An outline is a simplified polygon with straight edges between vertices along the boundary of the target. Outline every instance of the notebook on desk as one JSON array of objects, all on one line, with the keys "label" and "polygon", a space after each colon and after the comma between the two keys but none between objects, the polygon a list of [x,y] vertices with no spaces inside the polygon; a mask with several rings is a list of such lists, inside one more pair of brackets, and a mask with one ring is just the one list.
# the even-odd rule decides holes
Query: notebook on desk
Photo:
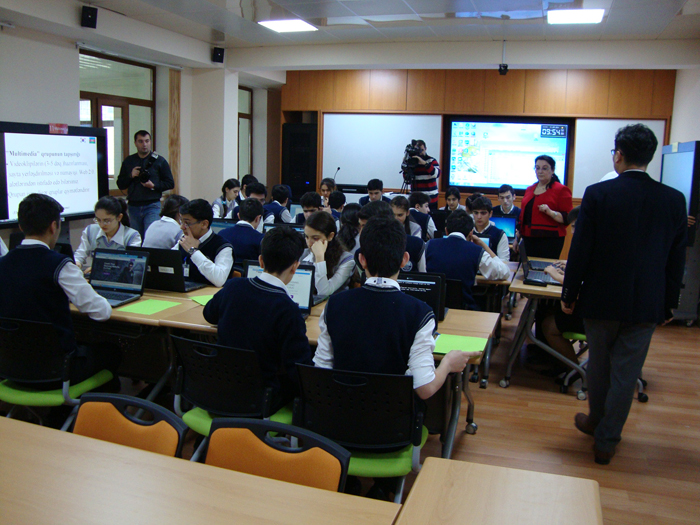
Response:
[{"label": "notebook on desk", "polygon": [[90,277],[90,284],[97,293],[106,299],[113,308],[138,300],[143,294],[148,257],[148,253],[129,249],[125,250],[114,250],[98,249],[94,251]]},{"label": "notebook on desk", "polygon": [[524,241],[520,240],[519,247],[520,260],[524,275],[524,284],[541,285],[547,285],[562,286],[562,284],[543,271],[538,269],[537,270],[533,269],[533,263],[537,263],[538,266],[542,266],[545,268],[552,264],[541,261],[530,261],[528,260],[524,245]]},{"label": "notebook on desk", "polygon": [[491,217],[490,221],[491,220],[497,228],[503,230],[506,235],[508,239],[509,243],[512,243],[515,237],[516,221],[516,217]]},{"label": "notebook on desk", "polygon": [[[314,304],[314,298],[312,294],[315,275],[315,267],[311,264],[300,264],[296,271],[294,276],[290,282],[286,285],[288,292],[293,301],[297,303],[304,319],[310,315],[311,309]],[[245,276],[248,278],[253,278],[264,272],[258,261],[248,260],[245,263]]]},{"label": "notebook on desk", "polygon": [[205,287],[206,284],[189,281],[185,279],[182,258],[179,250],[173,250],[154,248],[134,248],[135,251],[141,251],[149,254],[149,257],[146,275],[145,287],[151,289],[184,293]]},{"label": "notebook on desk", "polygon": [[401,291],[408,295],[412,296],[425,302],[432,308],[438,321],[443,321],[445,317],[446,279],[444,274],[408,272],[400,272],[397,281],[401,287]]}]

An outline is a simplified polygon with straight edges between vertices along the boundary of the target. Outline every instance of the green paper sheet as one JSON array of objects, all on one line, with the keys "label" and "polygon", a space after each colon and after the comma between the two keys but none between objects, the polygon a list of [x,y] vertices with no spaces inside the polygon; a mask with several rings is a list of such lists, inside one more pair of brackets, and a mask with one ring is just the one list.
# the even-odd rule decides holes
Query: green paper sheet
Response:
[{"label": "green paper sheet", "polygon": [[119,308],[119,311],[124,312],[141,314],[146,315],[152,315],[182,303],[169,301],[153,299],[145,299]]},{"label": "green paper sheet", "polygon": [[483,352],[489,339],[477,337],[444,334],[440,334],[436,340],[436,346],[433,354],[445,354],[452,350],[458,350],[470,352],[476,351]]},{"label": "green paper sheet", "polygon": [[213,295],[203,295],[201,296],[196,296],[191,299],[203,306],[205,306],[213,297]]}]

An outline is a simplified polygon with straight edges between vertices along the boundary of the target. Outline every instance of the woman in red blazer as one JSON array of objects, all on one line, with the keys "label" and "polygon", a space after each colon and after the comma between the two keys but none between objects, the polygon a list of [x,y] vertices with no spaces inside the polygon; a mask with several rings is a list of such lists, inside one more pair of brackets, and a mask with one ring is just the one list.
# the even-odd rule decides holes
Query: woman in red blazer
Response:
[{"label": "woman in red blazer", "polygon": [[559,259],[563,248],[566,234],[566,218],[572,207],[572,195],[569,188],[560,183],[555,173],[555,160],[547,155],[540,155],[535,160],[535,170],[538,182],[527,188],[521,205],[520,226],[520,236],[525,240],[525,246],[528,256],[555,259]]}]

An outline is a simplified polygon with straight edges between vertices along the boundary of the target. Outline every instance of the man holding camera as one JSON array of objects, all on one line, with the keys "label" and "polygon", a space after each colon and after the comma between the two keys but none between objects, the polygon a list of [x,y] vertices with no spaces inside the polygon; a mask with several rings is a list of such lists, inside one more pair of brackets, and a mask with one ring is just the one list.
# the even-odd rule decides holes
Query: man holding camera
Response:
[{"label": "man holding camera", "polygon": [[138,231],[143,239],[147,228],[154,222],[159,220],[161,192],[174,188],[174,181],[170,167],[165,158],[151,150],[151,137],[149,132],[145,130],[135,132],[134,139],[137,153],[129,156],[123,161],[117,181],[118,188],[122,190],[128,189],[128,212],[132,228]]},{"label": "man holding camera", "polygon": [[417,159],[417,164],[413,169],[413,181],[411,187],[411,191],[419,191],[426,194],[430,197],[430,201],[429,206],[431,211],[437,211],[438,205],[438,185],[437,180],[440,174],[439,164],[437,160],[427,155],[425,142],[421,139],[412,141],[412,144],[420,153],[412,158]]}]

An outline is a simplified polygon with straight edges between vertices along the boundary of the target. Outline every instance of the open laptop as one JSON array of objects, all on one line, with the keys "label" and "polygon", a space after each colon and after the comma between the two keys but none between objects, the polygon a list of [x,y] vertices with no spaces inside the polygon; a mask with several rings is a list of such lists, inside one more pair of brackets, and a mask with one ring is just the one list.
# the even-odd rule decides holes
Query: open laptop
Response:
[{"label": "open laptop", "polygon": [[432,308],[438,321],[443,321],[445,317],[446,279],[444,274],[430,273],[404,272],[400,272],[397,281],[401,287],[401,291],[408,295],[412,296],[425,302]]},{"label": "open laptop", "polygon": [[238,221],[234,219],[218,218],[211,221],[210,229],[217,234],[224,229],[234,226]]},{"label": "open laptop", "polygon": [[435,238],[440,238],[444,236],[445,232],[446,220],[451,212],[444,210],[436,210],[430,214],[436,227]]},{"label": "open laptop", "polygon": [[527,255],[524,240],[521,239],[520,243],[518,245],[521,263],[524,265],[527,265],[530,270],[539,271],[543,270],[552,263],[543,261],[530,261]]},{"label": "open laptop", "polygon": [[512,243],[515,237],[516,221],[518,220],[514,217],[491,217],[490,220],[494,223],[496,227],[504,231],[508,239],[509,243]]},{"label": "open laptop", "polygon": [[[304,319],[310,315],[311,309],[314,304],[312,292],[314,283],[315,273],[315,269],[314,265],[301,263],[297,269],[293,278],[286,286],[290,296],[298,305]],[[248,278],[253,278],[264,272],[258,261],[248,260],[245,263],[245,276]]]},{"label": "open laptop", "polygon": [[106,299],[113,308],[138,300],[143,294],[146,271],[148,264],[148,253],[129,249],[123,250],[116,250],[98,249],[94,251],[90,277],[90,284],[97,293]]},{"label": "open laptop", "polygon": [[205,287],[206,284],[189,281],[185,279],[184,274],[182,257],[179,250],[174,250],[154,248],[134,248],[134,250],[144,252],[149,254],[145,285],[146,288],[184,293]]},{"label": "open laptop", "polygon": [[[519,242],[519,250],[521,265],[523,267],[524,277],[523,284],[542,285],[547,285],[562,286],[562,283],[560,283],[542,270],[536,270],[532,269],[531,261],[528,260],[524,245],[524,241]],[[540,261],[533,261],[539,265],[541,264],[545,267],[549,266],[551,263],[542,262]]]},{"label": "open laptop", "polygon": [[295,219],[296,215],[303,212],[303,208],[301,204],[290,204],[290,215]]},{"label": "open laptop", "polygon": [[[302,235],[304,234],[304,225],[289,223],[285,223],[285,225],[290,227],[298,232]],[[263,225],[263,232],[266,233],[270,230],[276,227],[281,225],[283,223],[267,223]]]}]

